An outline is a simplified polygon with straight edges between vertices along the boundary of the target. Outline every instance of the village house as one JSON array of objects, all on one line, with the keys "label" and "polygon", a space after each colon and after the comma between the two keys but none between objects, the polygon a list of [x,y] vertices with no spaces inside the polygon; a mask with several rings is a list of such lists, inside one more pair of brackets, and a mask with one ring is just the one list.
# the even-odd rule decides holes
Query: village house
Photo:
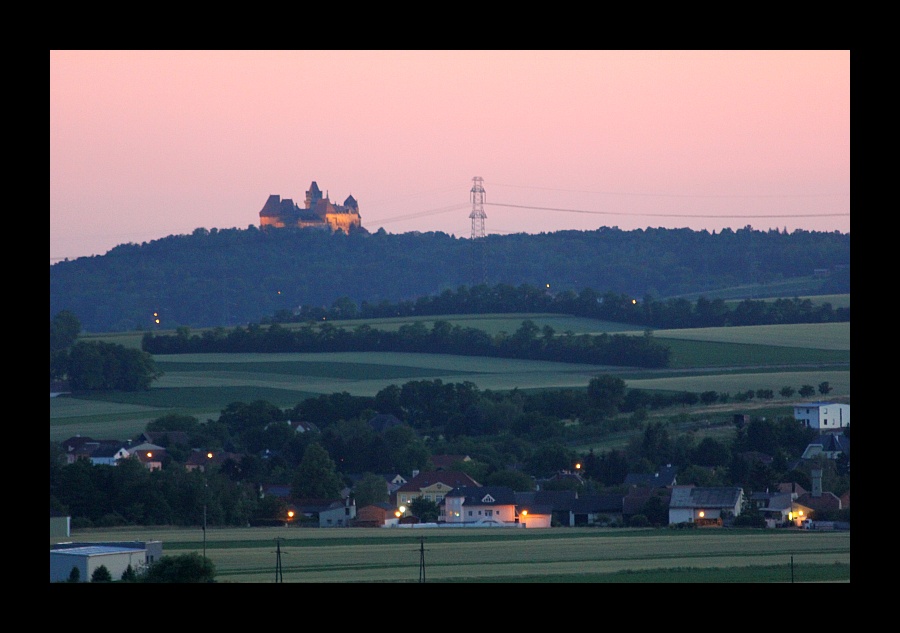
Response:
[{"label": "village house", "polygon": [[809,428],[822,432],[839,430],[850,426],[850,405],[831,402],[811,402],[794,405],[794,418]]}]

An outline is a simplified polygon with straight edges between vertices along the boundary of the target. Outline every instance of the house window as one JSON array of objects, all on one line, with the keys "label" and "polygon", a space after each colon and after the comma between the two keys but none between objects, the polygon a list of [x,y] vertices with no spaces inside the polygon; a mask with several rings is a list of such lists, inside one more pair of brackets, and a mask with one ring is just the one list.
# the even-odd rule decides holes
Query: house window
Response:
[{"label": "house window", "polygon": [[486,510],[485,513],[486,516],[492,516],[493,514],[493,510]]},{"label": "house window", "polygon": [[468,511],[468,515],[471,516],[473,515],[473,511],[469,510],[471,511]]}]

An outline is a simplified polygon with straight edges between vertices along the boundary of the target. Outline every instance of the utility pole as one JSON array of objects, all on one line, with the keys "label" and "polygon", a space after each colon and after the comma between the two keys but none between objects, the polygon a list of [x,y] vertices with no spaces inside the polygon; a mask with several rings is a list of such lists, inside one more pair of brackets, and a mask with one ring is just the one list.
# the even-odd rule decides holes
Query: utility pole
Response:
[{"label": "utility pole", "polygon": [[420,555],[419,578],[419,583],[425,583],[425,555],[424,542],[425,536],[420,537]]},{"label": "utility pole", "polygon": [[280,541],[281,543],[282,537],[276,537],[275,540],[277,545],[276,548],[276,558],[275,581],[277,583],[283,583],[283,574],[281,558]]},{"label": "utility pole", "polygon": [[206,557],[206,541],[207,519],[208,488],[208,480],[204,476],[204,487],[203,524],[203,554],[204,560]]},{"label": "utility pole", "polygon": [[472,260],[472,286],[485,283],[484,244],[486,215],[484,210],[485,192],[483,185],[483,177],[473,177],[473,185],[470,191],[470,197],[472,204],[472,210],[469,216],[471,220]]}]

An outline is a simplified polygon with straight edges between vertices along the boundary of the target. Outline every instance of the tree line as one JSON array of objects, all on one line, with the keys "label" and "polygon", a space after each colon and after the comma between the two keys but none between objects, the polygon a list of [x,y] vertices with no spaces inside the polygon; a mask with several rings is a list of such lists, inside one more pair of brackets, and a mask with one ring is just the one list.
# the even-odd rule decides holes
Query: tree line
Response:
[{"label": "tree line", "polygon": [[447,289],[439,294],[393,303],[385,301],[375,304],[363,300],[359,306],[348,297],[340,297],[328,307],[304,305],[293,311],[281,310],[261,323],[299,323],[311,321],[462,314],[529,313],[548,312],[632,324],[636,326],[669,329],[783,324],[850,322],[850,307],[835,308],[828,302],[814,304],[809,298],[745,299],[731,307],[721,298],[709,299],[703,296],[692,302],[684,298],[655,299],[651,294],[638,299],[623,293],[609,291],[602,293],[588,287],[577,293],[572,290],[554,292],[527,284],[514,287],[503,283],[490,287],[486,285],[461,286],[455,291]]},{"label": "tree line", "polygon": [[191,335],[190,329],[183,326],[170,336],[147,331],[142,338],[142,350],[151,354],[178,354],[193,353],[378,351],[431,353],[558,361],[593,364],[663,368],[669,366],[669,347],[654,339],[649,331],[642,336],[619,334],[575,335],[570,332],[559,337],[549,324],[540,329],[532,320],[525,320],[512,335],[502,332],[494,336],[476,328],[454,325],[444,320],[437,320],[430,329],[420,321],[400,326],[397,331],[380,330],[364,324],[350,329],[338,327],[326,321],[322,323],[307,323],[297,329],[289,329],[276,322],[266,327],[256,324],[227,331],[222,327]]}]

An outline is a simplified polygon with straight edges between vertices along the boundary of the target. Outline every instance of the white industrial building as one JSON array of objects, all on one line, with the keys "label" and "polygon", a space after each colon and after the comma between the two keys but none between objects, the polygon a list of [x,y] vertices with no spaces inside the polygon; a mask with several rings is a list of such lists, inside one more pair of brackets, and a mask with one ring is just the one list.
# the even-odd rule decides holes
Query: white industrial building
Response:
[{"label": "white industrial building", "polygon": [[105,566],[114,581],[120,580],[129,565],[137,573],[162,556],[162,543],[158,541],[131,541],[127,542],[83,543],[60,543],[50,546],[50,582],[65,582],[70,578],[73,568],[77,568],[79,572],[79,582],[90,582],[93,574],[98,567]]}]

